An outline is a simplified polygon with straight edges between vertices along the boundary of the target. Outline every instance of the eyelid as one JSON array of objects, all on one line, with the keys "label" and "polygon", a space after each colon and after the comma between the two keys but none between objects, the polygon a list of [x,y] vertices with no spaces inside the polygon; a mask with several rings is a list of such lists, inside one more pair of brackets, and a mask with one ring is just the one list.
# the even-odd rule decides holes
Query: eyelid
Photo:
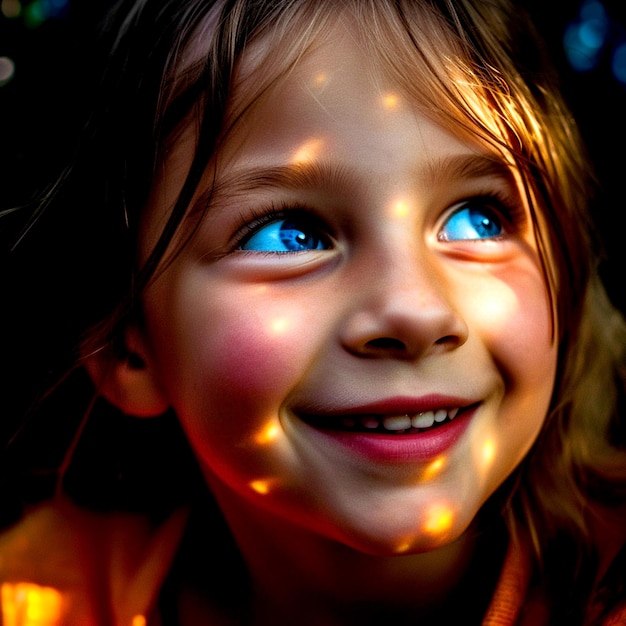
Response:
[{"label": "eyelid", "polygon": [[466,208],[471,208],[481,204],[493,211],[502,219],[505,232],[502,236],[493,238],[497,239],[522,232],[527,225],[528,217],[524,205],[516,194],[496,190],[483,193],[476,194],[456,202],[448,209],[444,213],[438,222],[437,230],[439,239],[439,234],[453,215]]},{"label": "eyelid", "polygon": [[263,227],[282,219],[297,217],[311,222],[325,231],[329,241],[334,241],[333,233],[323,220],[317,216],[315,210],[298,201],[297,205],[284,203],[278,206],[273,203],[264,208],[252,208],[241,214],[234,232],[231,238],[233,250],[238,250],[256,233]]}]

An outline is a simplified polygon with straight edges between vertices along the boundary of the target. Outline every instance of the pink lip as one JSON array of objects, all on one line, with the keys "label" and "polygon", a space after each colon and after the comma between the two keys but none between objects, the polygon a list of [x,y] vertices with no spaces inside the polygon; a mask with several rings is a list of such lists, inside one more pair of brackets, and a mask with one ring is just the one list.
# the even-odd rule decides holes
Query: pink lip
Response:
[{"label": "pink lip", "polygon": [[418,398],[395,398],[362,405],[317,413],[316,416],[325,417],[355,416],[374,415],[379,416],[409,414],[442,408],[448,409],[458,407],[462,409],[453,420],[430,430],[416,433],[395,434],[391,433],[350,431],[319,428],[310,424],[308,425],[331,444],[337,444],[347,449],[348,452],[377,463],[423,463],[431,461],[450,450],[462,436],[480,405],[474,401],[441,395],[431,395]]},{"label": "pink lip", "polygon": [[469,407],[477,401],[453,396],[446,396],[438,394],[430,394],[419,398],[409,397],[397,397],[356,405],[326,407],[310,410],[311,414],[322,416],[377,415],[393,415],[410,414],[432,410],[460,407]]}]

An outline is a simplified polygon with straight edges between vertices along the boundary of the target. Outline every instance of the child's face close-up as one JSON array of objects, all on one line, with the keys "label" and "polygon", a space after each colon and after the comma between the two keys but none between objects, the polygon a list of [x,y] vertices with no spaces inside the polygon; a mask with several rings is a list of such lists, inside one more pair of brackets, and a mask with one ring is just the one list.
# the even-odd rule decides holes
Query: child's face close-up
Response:
[{"label": "child's face close-up", "polygon": [[[143,337],[152,374],[181,422],[206,478],[228,516],[254,525],[257,516],[337,541],[367,553],[386,555],[428,551],[459,538],[485,502],[525,456],[539,433],[549,407],[557,359],[549,297],[528,211],[502,155],[439,126],[389,78],[340,27],[323,44],[311,50],[245,113],[230,132],[197,196],[198,211],[215,174],[216,189],[208,212],[190,241],[145,292]],[[194,147],[194,130],[191,124],[166,157],[146,214],[142,245],[147,255],[180,187]]]}]

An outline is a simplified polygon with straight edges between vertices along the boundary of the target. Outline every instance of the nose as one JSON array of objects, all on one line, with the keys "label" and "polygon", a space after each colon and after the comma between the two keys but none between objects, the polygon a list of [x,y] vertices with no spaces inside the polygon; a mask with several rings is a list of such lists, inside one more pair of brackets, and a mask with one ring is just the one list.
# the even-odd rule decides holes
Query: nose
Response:
[{"label": "nose", "polygon": [[342,345],[348,352],[361,357],[412,360],[429,355],[443,353],[456,349],[465,343],[468,337],[468,325],[452,303],[453,299],[446,282],[441,275],[426,263],[414,258],[369,264],[369,268],[361,268],[359,278],[355,281],[361,288],[354,300],[342,332]]}]

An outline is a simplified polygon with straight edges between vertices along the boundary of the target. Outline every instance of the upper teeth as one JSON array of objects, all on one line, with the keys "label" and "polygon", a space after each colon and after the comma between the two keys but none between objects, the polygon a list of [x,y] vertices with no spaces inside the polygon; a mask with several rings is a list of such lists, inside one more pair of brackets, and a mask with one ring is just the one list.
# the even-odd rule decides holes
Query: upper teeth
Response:
[{"label": "upper teeth", "polygon": [[[447,418],[451,420],[455,418],[459,410],[458,408],[448,410],[444,409],[432,410],[418,413],[414,415],[405,414],[381,417],[369,415],[358,418],[359,424],[364,428],[373,430],[381,427],[389,431],[404,431],[411,428],[422,429],[431,427],[435,423],[443,422]],[[344,426],[349,427],[355,426],[357,422],[354,418],[343,418]]]}]

